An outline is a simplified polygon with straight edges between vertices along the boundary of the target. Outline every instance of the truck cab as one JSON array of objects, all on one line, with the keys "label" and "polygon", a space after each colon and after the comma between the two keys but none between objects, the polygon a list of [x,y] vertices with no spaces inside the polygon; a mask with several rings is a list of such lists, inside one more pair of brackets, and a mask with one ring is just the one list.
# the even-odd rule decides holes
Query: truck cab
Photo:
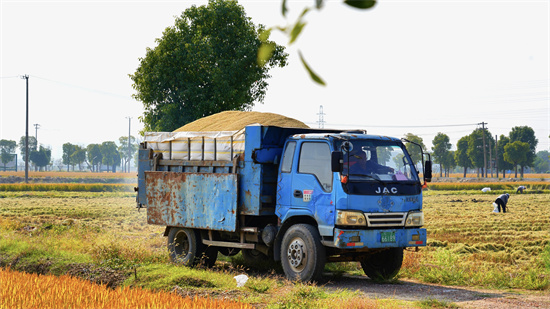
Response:
[{"label": "truck cab", "polygon": [[[367,263],[374,259],[377,263],[389,259],[398,260],[384,270],[380,265],[374,268],[379,269],[367,275],[388,277],[398,270],[401,264],[404,247],[426,246],[426,230],[421,228],[423,224],[422,201],[422,186],[416,169],[402,141],[395,138],[358,134],[338,133],[340,134],[300,134],[289,137],[284,148],[279,171],[276,214],[280,218],[282,229],[298,222],[308,222],[317,230],[311,237],[315,242],[317,237],[319,242],[325,249],[325,255],[332,261],[344,261],[355,260]],[[285,257],[290,261],[287,267],[294,278],[299,276],[304,257],[297,256],[283,244],[283,249],[290,253]],[[302,248],[302,241],[296,241],[294,248]],[[283,266],[287,263],[281,255]]]}]

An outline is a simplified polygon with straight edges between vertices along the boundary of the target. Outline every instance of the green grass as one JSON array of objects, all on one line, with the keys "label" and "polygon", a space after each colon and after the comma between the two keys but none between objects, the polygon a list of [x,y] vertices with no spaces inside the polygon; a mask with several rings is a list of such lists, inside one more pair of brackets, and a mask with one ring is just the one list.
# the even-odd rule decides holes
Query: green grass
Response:
[{"label": "green grass", "polygon": [[422,308],[428,309],[429,308],[459,308],[459,306],[451,302],[438,300],[439,299],[428,298],[426,299],[418,302],[419,307]]}]

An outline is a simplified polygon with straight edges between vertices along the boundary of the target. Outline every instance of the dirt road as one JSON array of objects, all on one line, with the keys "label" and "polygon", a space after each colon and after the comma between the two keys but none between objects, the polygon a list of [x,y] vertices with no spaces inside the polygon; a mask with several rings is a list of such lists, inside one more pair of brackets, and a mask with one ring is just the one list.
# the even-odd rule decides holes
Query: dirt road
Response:
[{"label": "dirt road", "polygon": [[446,286],[422,283],[411,280],[400,280],[396,283],[392,284],[386,284],[376,283],[366,277],[352,276],[346,276],[337,280],[325,283],[325,287],[330,290],[335,289],[347,289],[351,291],[358,291],[371,298],[390,298],[411,301],[419,301],[429,299],[434,299],[447,302],[451,302],[457,305],[461,308],[481,308],[485,309],[500,308],[550,308],[550,291],[498,290],[485,290],[466,287]]}]

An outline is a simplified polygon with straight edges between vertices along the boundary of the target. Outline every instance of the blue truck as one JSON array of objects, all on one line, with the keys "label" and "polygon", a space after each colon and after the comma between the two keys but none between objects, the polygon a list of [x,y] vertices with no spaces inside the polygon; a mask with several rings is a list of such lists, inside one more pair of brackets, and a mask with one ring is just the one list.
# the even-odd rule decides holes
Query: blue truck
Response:
[{"label": "blue truck", "polygon": [[147,220],[149,224],[164,226],[171,261],[192,267],[200,263],[213,266],[219,254],[231,256],[241,252],[245,262],[268,261],[280,262],[287,278],[291,280],[314,281],[320,278],[326,263],[358,260],[367,276],[374,279],[391,279],[401,269],[404,248],[426,246],[426,229],[422,228],[424,221],[422,209],[422,189],[431,178],[431,161],[417,144],[424,179],[422,184],[419,171],[404,143],[409,141],[383,136],[367,135],[365,131],[349,131],[250,125],[239,131],[201,132],[148,132],[139,150],[137,208],[147,208]]}]

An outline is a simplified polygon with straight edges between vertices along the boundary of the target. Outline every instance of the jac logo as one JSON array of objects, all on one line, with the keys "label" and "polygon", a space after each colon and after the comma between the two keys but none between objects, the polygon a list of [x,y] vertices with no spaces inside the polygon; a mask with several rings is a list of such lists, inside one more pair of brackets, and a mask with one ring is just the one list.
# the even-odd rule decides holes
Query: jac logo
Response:
[{"label": "jac logo", "polygon": [[385,187],[383,189],[379,187],[378,188],[375,192],[375,193],[380,194],[388,194],[393,193],[391,194],[396,194],[398,193],[397,188],[393,187],[390,189],[389,189]]}]

